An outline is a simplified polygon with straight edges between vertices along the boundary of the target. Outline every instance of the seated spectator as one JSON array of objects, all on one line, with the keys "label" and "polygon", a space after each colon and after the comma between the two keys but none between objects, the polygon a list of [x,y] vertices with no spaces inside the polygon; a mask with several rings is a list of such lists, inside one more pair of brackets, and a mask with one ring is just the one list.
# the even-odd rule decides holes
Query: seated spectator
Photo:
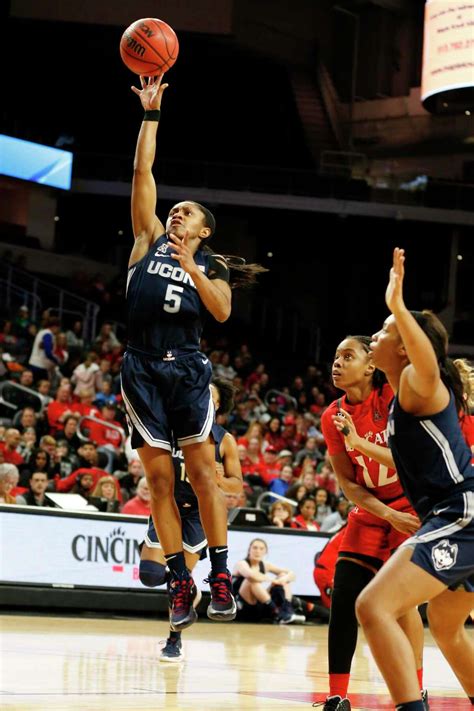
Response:
[{"label": "seated spectator", "polygon": [[32,389],[34,388],[34,380],[33,371],[29,369],[24,369],[20,375],[19,382],[20,385],[27,388]]},{"label": "seated spectator", "polygon": [[314,468],[312,464],[305,464],[302,471],[299,481],[305,486],[307,490],[310,495],[314,495],[316,490],[315,479],[315,473]]},{"label": "seated spectator", "polygon": [[48,404],[46,411],[50,434],[55,436],[64,429],[64,422],[72,413],[72,406],[71,387],[67,384],[63,384],[58,387],[55,399]]},{"label": "seated spectator", "polygon": [[45,430],[45,425],[44,420],[42,423],[40,416],[35,411],[33,407],[26,406],[20,412],[19,420],[17,419],[19,414],[16,414],[15,424],[20,433],[22,435],[26,428],[33,428],[38,435],[44,434]]},{"label": "seated spectator", "polygon": [[[91,471],[83,470],[78,470],[80,473],[75,472],[76,476],[72,486],[68,491],[80,495],[87,500],[89,500],[92,491],[95,485],[96,479]],[[58,492],[60,490],[58,486],[57,488]],[[66,479],[62,481],[68,481]]]},{"label": "seated spectator", "polygon": [[316,511],[316,503],[314,498],[310,496],[307,496],[298,503],[297,510],[297,514],[293,519],[291,523],[291,527],[297,529],[307,531],[318,531],[321,529],[315,519]]},{"label": "seated spectator", "polygon": [[33,427],[26,427],[21,436],[20,443],[17,450],[22,457],[25,463],[29,462],[31,455],[36,446],[37,438],[37,433]]},{"label": "seated spectator", "polygon": [[0,504],[16,504],[16,500],[14,496],[11,495],[12,484],[8,468],[5,464],[0,464]]},{"label": "seated spectator", "polygon": [[111,323],[106,322],[102,325],[99,333],[94,342],[95,346],[101,348],[105,342],[111,350],[121,345],[114,331]]},{"label": "seated spectator", "polygon": [[321,526],[321,531],[332,533],[336,532],[346,524],[348,515],[351,508],[351,504],[344,496],[340,496],[337,500],[336,505],[336,510],[325,518]]},{"label": "seated spectator", "polygon": [[99,371],[99,367],[97,364],[97,354],[89,350],[84,361],[74,369],[71,380],[75,387],[74,390],[74,395],[80,398],[84,391],[91,392],[91,402],[95,395],[96,375]]},{"label": "seated spectator", "polygon": [[103,392],[103,385],[107,382],[110,386],[110,394],[112,391],[113,376],[111,372],[111,364],[110,360],[106,359],[101,359],[99,365],[99,369],[96,373],[95,380],[95,389],[97,393]]},{"label": "seated spectator", "polygon": [[215,366],[214,371],[214,376],[232,380],[237,374],[237,373],[230,363],[230,354],[227,352],[223,352],[220,358],[220,362]]},{"label": "seated spectator", "polygon": [[44,397],[49,398],[50,398],[51,387],[51,383],[49,380],[45,379],[40,379],[37,383],[36,389],[38,393]]},{"label": "seated spectator", "polygon": [[34,472],[29,479],[29,489],[24,493],[16,497],[16,503],[21,505],[47,507],[54,507],[54,504],[48,500],[45,494],[48,484],[48,478],[46,472]]},{"label": "seated spectator", "polygon": [[19,480],[20,476],[18,468],[14,464],[4,463],[2,465],[2,470],[8,475],[9,479],[9,483],[10,489],[8,492],[14,499],[17,495],[21,494],[27,490],[27,487],[19,486]]},{"label": "seated spectator", "polygon": [[23,457],[19,454],[18,449],[21,440],[21,436],[19,430],[15,428],[8,428],[5,432],[5,438],[3,442],[0,442],[0,449],[3,453],[4,462],[14,464],[18,466],[24,463]]},{"label": "seated spectator", "polygon": [[263,458],[260,452],[260,443],[258,437],[252,437],[249,442],[247,449],[247,452],[245,460],[241,461],[242,471],[243,475],[254,474],[261,476],[263,464]]},{"label": "seated spectator", "polygon": [[305,458],[308,458],[316,465],[317,462],[323,460],[324,456],[318,448],[315,437],[308,437],[305,444],[304,448],[298,451],[295,457],[295,462],[298,467],[301,464]]},{"label": "seated spectator", "polygon": [[282,501],[277,501],[269,508],[268,517],[271,525],[281,528],[285,527],[290,528],[291,526],[291,520],[293,516],[293,508],[289,503]]},{"label": "seated spectator", "polygon": [[51,460],[50,454],[45,450],[39,447],[32,451],[28,462],[23,464],[20,468],[20,484],[23,486],[29,486],[29,480],[34,472],[45,472],[49,479],[54,478],[54,472]]},{"label": "seated spectator", "polygon": [[93,404],[100,409],[107,403],[112,403],[110,404],[116,405],[118,401],[117,396],[112,393],[112,382],[104,381],[101,385],[99,390],[96,394]]},{"label": "seated spectator", "polygon": [[51,459],[51,461],[55,454],[56,446],[56,442],[55,438],[50,435],[45,435],[40,438],[39,447],[48,453]]},{"label": "seated spectator", "polygon": [[296,615],[291,603],[292,596],[290,583],[295,580],[295,574],[289,569],[276,566],[269,562],[264,560],[268,550],[266,542],[259,538],[251,540],[246,558],[235,565],[233,572],[233,587],[236,598],[238,613],[238,619],[257,622],[266,619],[272,619],[282,624],[301,623],[305,621],[305,617]]},{"label": "seated spectator", "polygon": [[279,451],[277,458],[279,468],[283,468],[286,464],[292,465],[293,459],[293,455],[291,451],[287,449],[284,449]]},{"label": "seated spectator", "polygon": [[121,513],[124,514],[146,516],[151,515],[150,502],[151,497],[147,482],[145,477],[142,477],[138,483],[136,496],[126,502],[122,509]]},{"label": "seated spectator", "polygon": [[133,459],[128,462],[128,467],[127,472],[115,471],[113,476],[118,480],[122,493],[123,500],[127,501],[136,495],[137,486],[139,481],[144,475],[143,465],[139,459]]},{"label": "seated spectator", "polygon": [[320,487],[315,490],[316,512],[315,519],[320,526],[327,517],[332,513],[332,509],[330,505],[330,499],[329,492],[324,488]]},{"label": "seated spectator", "polygon": [[78,469],[79,465],[79,458],[75,452],[71,450],[66,440],[59,440],[58,442],[52,459],[54,475],[60,478],[66,478],[74,471]]},{"label": "seated spectator", "polygon": [[[120,422],[115,420],[116,412],[116,407],[114,403],[109,401],[103,405],[100,412],[96,417],[104,421],[104,425],[91,421],[89,428],[89,438],[96,443],[98,447],[110,446],[113,450],[118,451],[122,445],[124,440],[124,434]],[[108,426],[109,424],[121,429],[122,433],[113,428]]]},{"label": "seated spectator", "polygon": [[[98,498],[106,502],[105,512],[117,513],[119,510],[120,503],[117,495],[116,482],[113,476],[104,476],[99,479],[92,493],[92,498]],[[105,510],[101,508],[100,510]]]},{"label": "seated spectator", "polygon": [[227,492],[224,494],[228,520],[236,509],[239,508],[239,494]]},{"label": "seated spectator", "polygon": [[263,449],[270,446],[274,448],[277,453],[286,447],[286,443],[285,439],[281,436],[281,423],[279,417],[272,417],[269,423],[268,428],[268,432],[264,436],[264,442],[268,444],[263,444]]},{"label": "seated spectator", "polygon": [[[95,396],[95,393],[93,389],[83,389],[79,397],[79,402],[74,402],[71,407],[71,414],[78,414],[81,418],[94,417],[98,417],[100,413],[99,409],[93,405],[93,400]],[[81,430],[86,433],[88,428],[90,427],[92,423],[84,419],[80,424]]]},{"label": "seated spectator", "polygon": [[300,502],[301,500],[309,495],[308,491],[304,485],[298,482],[296,482],[290,487],[288,489],[285,496],[290,499]]},{"label": "seated spectator", "polygon": [[85,346],[83,335],[83,320],[76,320],[68,331],[66,331],[66,341],[68,349],[71,359],[74,357],[75,358],[82,352]]},{"label": "seated spectator", "polygon": [[278,461],[276,449],[272,446],[268,446],[263,453],[263,460],[259,470],[262,481],[267,487],[274,480],[280,477],[282,469]]},{"label": "seated spectator", "polygon": [[78,428],[79,414],[74,415],[68,415],[64,421],[64,429],[57,432],[55,436],[57,442],[66,442],[70,451],[77,452],[81,445],[82,441],[77,434]]},{"label": "seated spectator", "polygon": [[276,493],[282,496],[286,496],[288,490],[291,483],[293,479],[293,470],[290,464],[286,464],[280,471],[279,477],[271,480],[268,486],[268,490],[274,493]]},{"label": "seated spectator", "polygon": [[334,471],[331,464],[325,461],[317,467],[317,471],[315,479],[315,483],[317,486],[325,488],[330,494],[338,496],[340,493],[340,488]]}]

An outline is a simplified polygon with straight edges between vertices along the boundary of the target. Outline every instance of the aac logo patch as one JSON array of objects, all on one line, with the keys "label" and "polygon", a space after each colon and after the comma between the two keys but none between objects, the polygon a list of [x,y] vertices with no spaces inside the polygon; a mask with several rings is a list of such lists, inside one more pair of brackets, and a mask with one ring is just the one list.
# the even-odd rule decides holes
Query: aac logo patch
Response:
[{"label": "aac logo patch", "polygon": [[458,549],[458,544],[450,544],[449,540],[444,539],[432,549],[432,557],[435,568],[438,571],[450,569],[455,565],[457,559]]}]

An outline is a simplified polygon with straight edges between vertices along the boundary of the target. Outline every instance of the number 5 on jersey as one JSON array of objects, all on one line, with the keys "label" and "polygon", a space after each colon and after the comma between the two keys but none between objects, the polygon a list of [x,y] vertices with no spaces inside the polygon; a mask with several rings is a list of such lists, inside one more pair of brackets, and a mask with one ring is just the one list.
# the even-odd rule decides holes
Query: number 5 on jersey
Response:
[{"label": "number 5 on jersey", "polygon": [[165,296],[165,302],[163,306],[164,311],[171,313],[177,313],[180,309],[182,298],[181,300],[181,295],[184,291],[183,287],[172,284],[168,284]]}]

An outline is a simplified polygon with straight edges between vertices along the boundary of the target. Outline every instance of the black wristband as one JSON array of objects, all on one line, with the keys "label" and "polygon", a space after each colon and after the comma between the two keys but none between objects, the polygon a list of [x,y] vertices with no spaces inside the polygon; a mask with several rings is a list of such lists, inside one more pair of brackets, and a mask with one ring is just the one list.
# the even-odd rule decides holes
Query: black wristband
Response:
[{"label": "black wristband", "polygon": [[158,109],[156,110],[151,110],[145,111],[143,121],[156,121],[158,122],[160,118],[160,110]]}]

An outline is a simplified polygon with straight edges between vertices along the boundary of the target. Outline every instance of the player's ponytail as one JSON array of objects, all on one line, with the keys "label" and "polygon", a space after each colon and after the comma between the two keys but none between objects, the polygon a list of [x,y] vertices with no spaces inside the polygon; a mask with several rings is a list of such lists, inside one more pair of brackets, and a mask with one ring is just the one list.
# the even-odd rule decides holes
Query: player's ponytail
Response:
[{"label": "player's ponytail", "polygon": [[458,413],[465,412],[468,410],[466,398],[464,396],[465,391],[460,373],[451,359],[447,356],[448,346],[448,334],[444,326],[438,317],[432,312],[428,310],[420,311],[410,311],[420,327],[429,339],[435,353],[439,366],[441,379],[448,389],[453,391],[456,407]]},{"label": "player's ponytail", "polygon": [[[248,287],[257,283],[257,276],[262,273],[268,272],[268,269],[256,263],[247,264],[245,259],[234,255],[225,255],[217,254],[217,258],[222,260],[229,271],[229,284],[232,289],[242,287]],[[214,251],[209,248],[206,244],[201,248],[203,252],[210,254],[216,254]]]}]

